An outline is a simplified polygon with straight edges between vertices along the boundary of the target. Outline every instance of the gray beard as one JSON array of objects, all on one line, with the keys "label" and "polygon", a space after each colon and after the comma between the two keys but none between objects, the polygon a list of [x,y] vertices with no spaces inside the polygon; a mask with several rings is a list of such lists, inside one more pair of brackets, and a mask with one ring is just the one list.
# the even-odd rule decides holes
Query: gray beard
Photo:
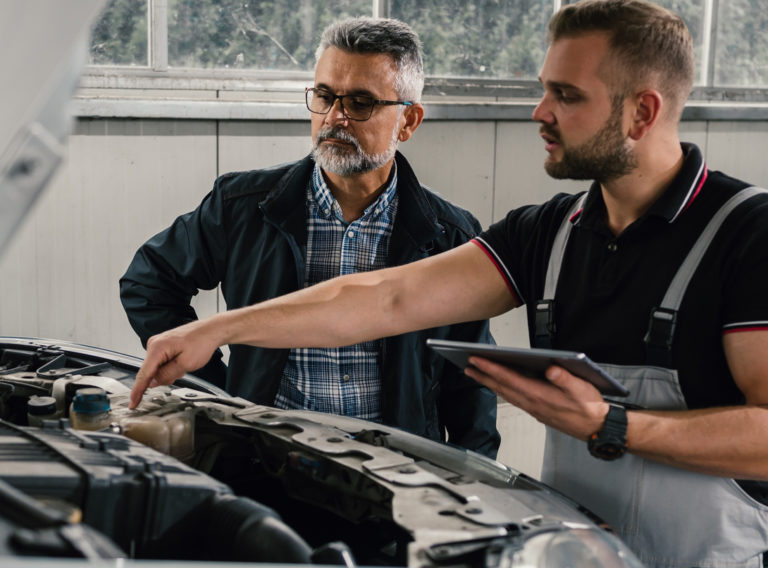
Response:
[{"label": "gray beard", "polygon": [[[389,146],[386,151],[376,154],[369,154],[363,151],[358,140],[347,131],[339,127],[322,129],[318,133],[313,148],[313,157],[316,163],[324,170],[342,176],[347,176],[369,172],[380,168],[390,161],[395,154],[398,146],[398,129],[396,124]],[[354,151],[334,145],[320,145],[322,141],[329,138],[336,138],[354,145]]]}]

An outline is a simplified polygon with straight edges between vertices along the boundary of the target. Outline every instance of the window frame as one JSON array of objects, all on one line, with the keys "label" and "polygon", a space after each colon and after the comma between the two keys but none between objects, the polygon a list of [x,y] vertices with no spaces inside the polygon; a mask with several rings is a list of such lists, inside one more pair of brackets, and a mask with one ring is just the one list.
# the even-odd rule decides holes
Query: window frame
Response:
[{"label": "window frame", "polygon": [[[170,68],[168,64],[168,0],[147,0],[148,20],[148,66],[87,65],[81,79],[80,90],[75,100],[75,115],[97,117],[152,117],[185,118],[303,120],[307,118],[303,103],[303,89],[313,83],[313,72],[253,70]],[[527,120],[541,92],[538,82],[531,80],[511,80],[487,78],[426,76],[424,98],[428,118],[446,120]],[[708,54],[701,63],[698,84],[694,86],[683,115],[683,120],[768,120],[768,88],[713,87],[714,65],[719,0],[704,0],[702,52]],[[390,0],[372,0],[372,16],[387,17],[390,12]],[[552,0],[552,13],[575,0]],[[243,106],[239,112],[232,109],[234,105]]]}]

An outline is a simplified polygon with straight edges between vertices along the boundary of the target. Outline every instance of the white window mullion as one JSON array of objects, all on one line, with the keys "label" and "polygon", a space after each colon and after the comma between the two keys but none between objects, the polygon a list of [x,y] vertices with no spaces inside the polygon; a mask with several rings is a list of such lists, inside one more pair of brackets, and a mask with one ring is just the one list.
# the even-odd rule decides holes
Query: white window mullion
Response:
[{"label": "white window mullion", "polygon": [[390,0],[372,0],[372,7],[373,17],[384,18],[389,18],[391,13],[390,8]]},{"label": "white window mullion", "polygon": [[718,0],[704,0],[704,12],[702,24],[702,43],[700,69],[699,83],[704,86],[712,86],[714,83],[714,71],[715,67],[714,63],[716,44],[716,31],[718,19],[717,8],[718,10]]},{"label": "white window mullion", "polygon": [[168,7],[167,0],[149,0],[150,14],[150,67],[155,71],[167,71],[168,67]]}]

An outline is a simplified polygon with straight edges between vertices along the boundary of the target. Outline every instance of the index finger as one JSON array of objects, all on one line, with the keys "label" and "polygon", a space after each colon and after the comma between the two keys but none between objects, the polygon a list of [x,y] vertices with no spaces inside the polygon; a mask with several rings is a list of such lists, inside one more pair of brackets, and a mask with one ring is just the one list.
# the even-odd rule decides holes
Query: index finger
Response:
[{"label": "index finger", "polygon": [[135,382],[130,394],[130,400],[129,409],[135,409],[141,401],[144,393],[152,381],[155,377],[162,362],[157,356],[153,356],[153,353],[148,353],[147,357],[136,375]]}]

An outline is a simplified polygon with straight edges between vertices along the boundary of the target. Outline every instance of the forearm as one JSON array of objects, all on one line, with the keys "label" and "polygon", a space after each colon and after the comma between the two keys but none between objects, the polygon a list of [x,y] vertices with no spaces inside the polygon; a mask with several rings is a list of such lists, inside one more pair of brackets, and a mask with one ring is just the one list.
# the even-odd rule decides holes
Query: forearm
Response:
[{"label": "forearm", "polygon": [[403,266],[339,277],[296,292],[251,306],[229,311],[170,330],[149,340],[146,359],[138,375],[131,397],[132,408],[136,406],[147,386],[171,383],[190,370],[203,366],[217,347],[226,344],[242,344],[273,348],[310,347],[335,347],[452,323],[488,318],[514,306],[514,300],[495,268],[480,250],[469,244],[436,256]]},{"label": "forearm", "polygon": [[629,411],[628,416],[627,444],[629,451],[639,456],[673,466],[718,476],[746,479],[768,480],[768,446],[765,442],[765,436],[768,431],[768,408],[760,406],[739,406],[687,411]]},{"label": "forearm", "polygon": [[[466,246],[407,265],[339,277],[290,294],[222,315],[221,324],[226,330],[221,339],[226,343],[242,343],[274,348],[297,347],[335,347],[427,328],[488,318],[513,307],[513,300],[493,267],[473,245]],[[468,253],[469,259],[458,259],[468,267],[457,271],[451,258]]]},{"label": "forearm", "polygon": [[[747,405],[695,410],[668,411],[628,410],[627,447],[628,451],[639,456],[676,467],[713,475],[743,479],[768,480],[768,446],[765,442],[765,434],[768,430],[768,406],[750,401]],[[465,372],[541,422],[584,442],[603,427],[608,409],[608,405],[597,389],[586,381],[572,375],[561,367],[553,366],[546,371],[547,381],[529,379],[504,366],[485,359],[473,357]]]},{"label": "forearm", "polygon": [[[402,333],[420,325],[401,311],[395,286],[390,282],[390,269],[381,271],[356,274],[333,279],[299,291],[254,305],[220,314],[217,318],[216,326],[221,334],[219,341],[253,345],[271,348],[304,347],[335,347]],[[423,327],[431,327],[429,320]]]}]

